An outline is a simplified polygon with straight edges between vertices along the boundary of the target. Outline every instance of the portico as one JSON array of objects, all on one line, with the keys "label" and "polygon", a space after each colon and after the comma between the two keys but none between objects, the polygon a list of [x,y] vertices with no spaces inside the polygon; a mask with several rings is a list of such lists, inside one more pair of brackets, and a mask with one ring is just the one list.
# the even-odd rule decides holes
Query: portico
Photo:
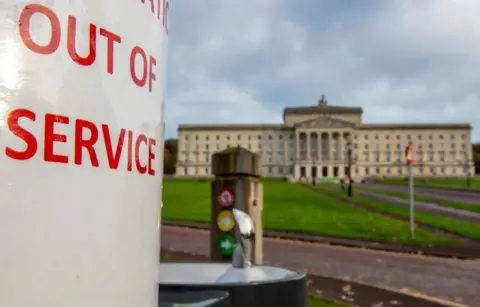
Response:
[{"label": "portico", "polygon": [[354,128],[354,124],[350,122],[325,116],[319,116],[319,117],[299,123],[294,126],[295,132],[296,155],[295,160],[295,177],[317,178],[326,177],[336,177],[343,176],[346,172],[345,167],[347,143],[352,141],[352,136]]}]

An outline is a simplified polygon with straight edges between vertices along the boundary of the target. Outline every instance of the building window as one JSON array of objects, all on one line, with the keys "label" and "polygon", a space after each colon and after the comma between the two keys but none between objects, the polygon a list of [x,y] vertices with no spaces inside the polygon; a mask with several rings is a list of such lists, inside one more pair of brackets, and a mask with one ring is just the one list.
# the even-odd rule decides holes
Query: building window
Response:
[{"label": "building window", "polygon": [[209,144],[206,144],[205,147],[206,150],[209,150]]},{"label": "building window", "polygon": [[400,140],[400,135],[397,135],[396,138],[398,140]]},{"label": "building window", "polygon": [[207,168],[205,168],[205,174],[208,175],[209,173],[209,169]]},{"label": "building window", "polygon": [[417,138],[418,140],[422,140],[422,135],[418,135]]},{"label": "building window", "polygon": [[379,175],[380,175],[380,168],[377,167],[376,170],[376,174]]},{"label": "building window", "polygon": [[387,140],[391,140],[390,139],[389,135],[386,135],[385,139]]},{"label": "building window", "polygon": [[368,177],[369,173],[369,169],[367,166],[365,169],[365,173]]},{"label": "building window", "polygon": [[432,140],[433,138],[432,134],[431,136],[430,134],[428,137],[429,140]]},{"label": "building window", "polygon": [[377,135],[375,135],[375,140],[378,140],[379,138],[379,136]]},{"label": "building window", "polygon": [[364,138],[366,140],[368,140],[368,135],[365,135]]},{"label": "building window", "polygon": [[257,139],[258,137],[258,140],[262,140],[262,139],[261,135],[258,135]]},{"label": "building window", "polygon": [[368,144],[365,144],[364,147],[367,151],[369,147]]},{"label": "building window", "polygon": [[185,137],[185,140],[188,140],[189,138],[189,136],[187,134]]},{"label": "building window", "polygon": [[251,144],[248,144],[248,149],[251,150]]},{"label": "building window", "polygon": [[258,148],[259,150],[262,149],[262,144],[258,144]]},{"label": "building window", "polygon": [[209,136],[208,135],[205,137],[206,141],[210,140],[209,139]]},{"label": "building window", "polygon": [[238,142],[239,141],[241,140],[241,136],[239,134],[237,137]]},{"label": "building window", "polygon": [[220,145],[218,144],[216,144],[216,150],[220,150]]},{"label": "building window", "polygon": [[279,140],[282,140],[283,138],[283,136],[281,134],[279,137]]},{"label": "building window", "polygon": [[216,138],[217,141],[220,140],[220,136],[217,135]]},{"label": "building window", "polygon": [[230,140],[230,136],[228,134],[226,137],[226,140]]},{"label": "building window", "polygon": [[390,175],[390,169],[388,166],[386,169],[386,174],[389,175]]},{"label": "building window", "polygon": [[198,170],[195,166],[195,175],[198,175]]},{"label": "building window", "polygon": [[268,140],[272,140],[272,135],[269,135],[268,138]]},{"label": "building window", "polygon": [[269,175],[272,175],[273,171],[272,167],[268,167],[268,171]]}]

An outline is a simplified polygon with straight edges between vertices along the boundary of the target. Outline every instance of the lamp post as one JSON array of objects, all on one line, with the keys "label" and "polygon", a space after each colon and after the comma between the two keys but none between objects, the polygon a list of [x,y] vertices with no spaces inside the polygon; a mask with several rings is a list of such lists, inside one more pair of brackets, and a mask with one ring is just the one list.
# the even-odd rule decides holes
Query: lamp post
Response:
[{"label": "lamp post", "polygon": [[352,178],[351,174],[352,162],[352,147],[353,147],[351,142],[348,142],[347,144],[347,148],[348,166],[348,175],[347,173],[348,179],[348,196],[351,197],[352,197],[353,193],[352,186]]}]

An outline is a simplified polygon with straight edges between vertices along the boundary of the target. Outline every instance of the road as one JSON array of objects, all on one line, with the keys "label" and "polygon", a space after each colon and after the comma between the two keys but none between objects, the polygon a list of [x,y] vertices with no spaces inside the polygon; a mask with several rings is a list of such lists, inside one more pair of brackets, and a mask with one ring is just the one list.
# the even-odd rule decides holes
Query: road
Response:
[{"label": "road", "polygon": [[[480,205],[480,193],[478,192],[460,191],[443,189],[439,189],[432,187],[425,187],[415,186],[415,194],[424,196],[450,200],[460,202],[467,203],[476,204]],[[407,184],[403,185],[393,185],[373,183],[366,183],[364,185],[372,188],[385,190],[389,191],[398,192],[409,193],[409,187]]]},{"label": "road", "polygon": [[[272,239],[264,239],[264,263],[272,265],[279,265],[300,271],[306,271],[310,273],[330,277],[346,279],[380,287],[425,294],[426,295],[473,306],[480,306],[480,262],[436,258],[380,252],[358,249],[353,249],[316,244],[302,243]],[[162,247],[168,250],[205,255],[209,255],[209,238],[208,231],[162,226]]]}]

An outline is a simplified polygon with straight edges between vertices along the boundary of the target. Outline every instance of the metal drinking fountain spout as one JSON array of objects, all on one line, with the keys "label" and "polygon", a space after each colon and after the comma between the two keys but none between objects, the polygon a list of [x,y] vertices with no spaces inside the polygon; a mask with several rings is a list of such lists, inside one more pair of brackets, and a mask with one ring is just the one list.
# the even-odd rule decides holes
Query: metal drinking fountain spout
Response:
[{"label": "metal drinking fountain spout", "polygon": [[255,232],[252,218],[248,214],[243,211],[236,209],[231,209],[235,220],[236,228],[236,243],[234,247],[233,255],[232,260],[232,266],[235,268],[245,268],[251,265],[245,254],[245,242],[247,241],[250,247],[250,252],[253,248],[252,243],[255,239]]}]

